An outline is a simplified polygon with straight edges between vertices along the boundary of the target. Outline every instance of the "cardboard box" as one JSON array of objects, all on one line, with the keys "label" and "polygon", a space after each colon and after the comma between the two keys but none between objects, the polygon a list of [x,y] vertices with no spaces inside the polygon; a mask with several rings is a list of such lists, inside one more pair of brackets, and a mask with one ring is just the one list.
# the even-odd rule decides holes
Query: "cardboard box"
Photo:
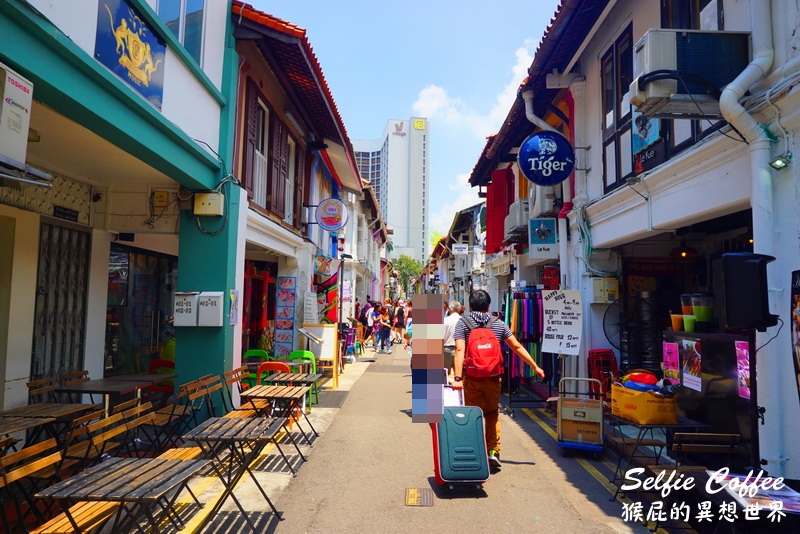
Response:
[{"label": "cardboard box", "polygon": [[612,414],[641,424],[677,424],[677,397],[667,398],[660,397],[648,392],[640,392],[616,385],[612,385],[611,397],[612,403]]},{"label": "cardboard box", "polygon": [[558,439],[562,441],[579,442],[590,444],[603,444],[602,427],[602,402],[598,399],[563,398],[559,398],[558,411],[559,409],[557,424]]}]

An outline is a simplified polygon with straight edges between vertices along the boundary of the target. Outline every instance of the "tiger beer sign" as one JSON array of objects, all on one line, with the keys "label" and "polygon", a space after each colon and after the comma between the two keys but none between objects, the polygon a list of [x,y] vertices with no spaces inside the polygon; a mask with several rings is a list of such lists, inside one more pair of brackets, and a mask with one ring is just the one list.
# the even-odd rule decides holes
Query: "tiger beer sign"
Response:
[{"label": "tiger beer sign", "polygon": [[523,175],[529,180],[535,184],[543,186],[550,186],[558,184],[567,179],[573,169],[575,161],[574,149],[566,138],[557,132],[547,131],[539,131],[526,138],[518,150],[518,164]]}]

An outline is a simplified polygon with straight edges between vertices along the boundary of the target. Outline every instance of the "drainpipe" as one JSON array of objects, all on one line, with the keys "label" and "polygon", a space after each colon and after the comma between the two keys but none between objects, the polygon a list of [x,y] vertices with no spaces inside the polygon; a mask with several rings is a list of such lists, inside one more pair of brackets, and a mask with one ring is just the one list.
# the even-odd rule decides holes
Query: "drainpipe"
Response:
[{"label": "drainpipe", "polygon": [[745,137],[749,145],[752,182],[751,187],[751,202],[753,213],[753,226],[754,252],[770,255],[773,253],[772,218],[773,205],[771,172],[768,166],[770,155],[770,141],[763,126],[756,121],[744,108],[739,101],[751,86],[766,75],[773,61],[774,53],[772,46],[771,11],[769,2],[750,1],[751,10],[753,51],[753,59],[741,74],[723,90],[720,99],[720,110],[723,117]]},{"label": "drainpipe", "polygon": [[[754,252],[769,255],[774,252],[772,175],[768,164],[770,157],[770,141],[765,128],[738,102],[754,84],[765,77],[774,60],[770,2],[750,0],[752,27],[753,59],[741,74],[723,90],[720,99],[720,109],[722,116],[744,136],[749,146],[751,174],[751,202],[754,245]],[[783,455],[786,436],[781,415],[781,387],[764,388],[760,391],[752,387],[751,425],[754,436],[758,436],[752,452],[753,469],[759,469],[762,457],[774,467],[768,468],[773,475],[784,476],[785,465],[779,460]],[[781,365],[773,347],[766,347],[765,332],[751,335],[750,350],[754,350],[756,345],[763,346],[760,359],[751,354],[751,360],[755,362],[754,377],[750,384],[757,386],[759,382],[767,384],[781,384]],[[759,431],[757,405],[768,407],[764,431]],[[770,309],[775,312],[774,298]],[[762,439],[766,434],[771,439]],[[768,271],[775,268],[768,266]]]},{"label": "drainpipe", "polygon": [[[566,290],[569,286],[568,272],[569,273],[567,233],[567,225],[566,214],[572,209],[572,195],[571,178],[562,182],[563,206],[558,215],[557,225],[559,238],[559,267],[561,275],[560,287]],[[532,123],[541,129],[561,134],[558,130],[536,115],[534,111],[533,102],[534,92],[528,89],[522,92],[522,97],[525,103],[526,118]],[[544,195],[544,187],[537,185],[537,198],[544,198],[538,195]]]}]

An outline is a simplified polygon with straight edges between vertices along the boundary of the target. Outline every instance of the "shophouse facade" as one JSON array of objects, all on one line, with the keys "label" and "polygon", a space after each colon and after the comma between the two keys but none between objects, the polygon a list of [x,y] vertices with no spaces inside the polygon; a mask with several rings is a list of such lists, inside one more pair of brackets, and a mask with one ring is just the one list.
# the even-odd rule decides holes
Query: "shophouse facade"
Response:
[{"label": "shophouse facade", "polygon": [[[800,254],[798,243],[797,170],[791,164],[778,171],[769,165],[780,156],[795,153],[794,134],[800,124],[797,83],[796,34],[799,19],[790,3],[781,1],[729,1],[657,2],[564,0],[544,37],[501,131],[488,140],[469,181],[487,192],[487,269],[498,282],[498,294],[510,280],[525,280],[548,288],[580,290],[584,320],[580,355],[566,358],[565,375],[588,377],[587,358],[590,349],[612,349],[620,367],[660,366],[664,343],[703,345],[702,386],[687,395],[697,405],[680,408],[714,427],[742,433],[746,452],[739,468],[761,464],[773,475],[800,479],[800,466],[792,457],[800,432],[789,424],[800,416],[791,296]],[[516,156],[531,133],[548,131],[560,132],[574,148],[574,169],[568,179],[556,184],[536,185],[523,176]],[[693,334],[670,332],[670,313],[680,309],[682,293],[712,296],[714,316]],[[756,275],[742,282],[725,268],[724,253],[758,253],[776,258],[767,264],[764,285]],[[748,350],[748,335],[755,331],[756,363],[747,379],[756,378],[746,392],[738,391],[734,346]],[[649,312],[623,333],[606,316],[624,303]],[[741,310],[780,317],[760,330],[742,327]],[[556,234],[546,257],[534,254],[535,239]],[[743,290],[754,296],[744,307],[729,308]],[[768,296],[768,312],[761,313],[758,295]]]},{"label": "shophouse facade", "polygon": [[[364,193],[346,132],[304,31],[239,2],[206,2],[194,13],[180,9],[176,19],[164,3],[140,0],[98,0],[77,10],[46,2],[9,1],[0,5],[0,27],[4,36],[0,54],[5,84],[30,92],[29,125],[15,127],[23,137],[9,154],[4,140],[0,163],[0,230],[3,242],[0,274],[0,357],[4,388],[0,406],[8,408],[28,403],[26,381],[86,368],[94,379],[117,373],[146,372],[149,360],[158,357],[174,359],[181,382],[231,369],[248,347],[267,345],[277,351],[303,347],[295,332],[308,304],[317,323],[338,321],[340,273],[315,268],[350,251],[351,261],[378,277],[379,251],[387,237],[374,197]],[[346,212],[352,220],[336,230],[322,229],[316,209],[328,199],[339,216]],[[355,221],[380,229],[360,257],[355,249]],[[186,313],[207,303],[213,314]]]},{"label": "shophouse facade", "polygon": [[[152,355],[171,350],[182,380],[221,370],[232,360],[231,325],[178,331],[171,322],[175,291],[222,291],[235,287],[239,189],[230,183],[233,113],[227,96],[235,83],[235,52],[225,44],[231,27],[228,3],[209,3],[196,13],[182,13],[177,19],[161,20],[154,3],[140,0],[83,2],[79,8],[61,3],[11,0],[0,5],[1,60],[6,86],[24,87],[29,99],[29,124],[16,128],[24,141],[19,151],[4,154],[0,209],[4,244],[2,257],[1,342],[4,408],[27,403],[27,380],[87,368],[95,379],[107,372],[140,370]],[[191,214],[195,192],[220,192],[225,217],[196,217]],[[38,176],[32,183],[18,180]]]}]

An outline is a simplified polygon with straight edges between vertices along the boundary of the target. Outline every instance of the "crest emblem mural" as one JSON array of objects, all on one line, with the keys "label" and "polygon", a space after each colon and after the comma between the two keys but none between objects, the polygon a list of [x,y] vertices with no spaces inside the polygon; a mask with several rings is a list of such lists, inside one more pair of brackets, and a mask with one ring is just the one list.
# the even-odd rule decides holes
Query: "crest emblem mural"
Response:
[{"label": "crest emblem mural", "polygon": [[101,0],[98,11],[95,55],[98,60],[123,79],[160,111],[162,103],[164,60],[166,47],[147,25],[143,19],[123,0]]}]

